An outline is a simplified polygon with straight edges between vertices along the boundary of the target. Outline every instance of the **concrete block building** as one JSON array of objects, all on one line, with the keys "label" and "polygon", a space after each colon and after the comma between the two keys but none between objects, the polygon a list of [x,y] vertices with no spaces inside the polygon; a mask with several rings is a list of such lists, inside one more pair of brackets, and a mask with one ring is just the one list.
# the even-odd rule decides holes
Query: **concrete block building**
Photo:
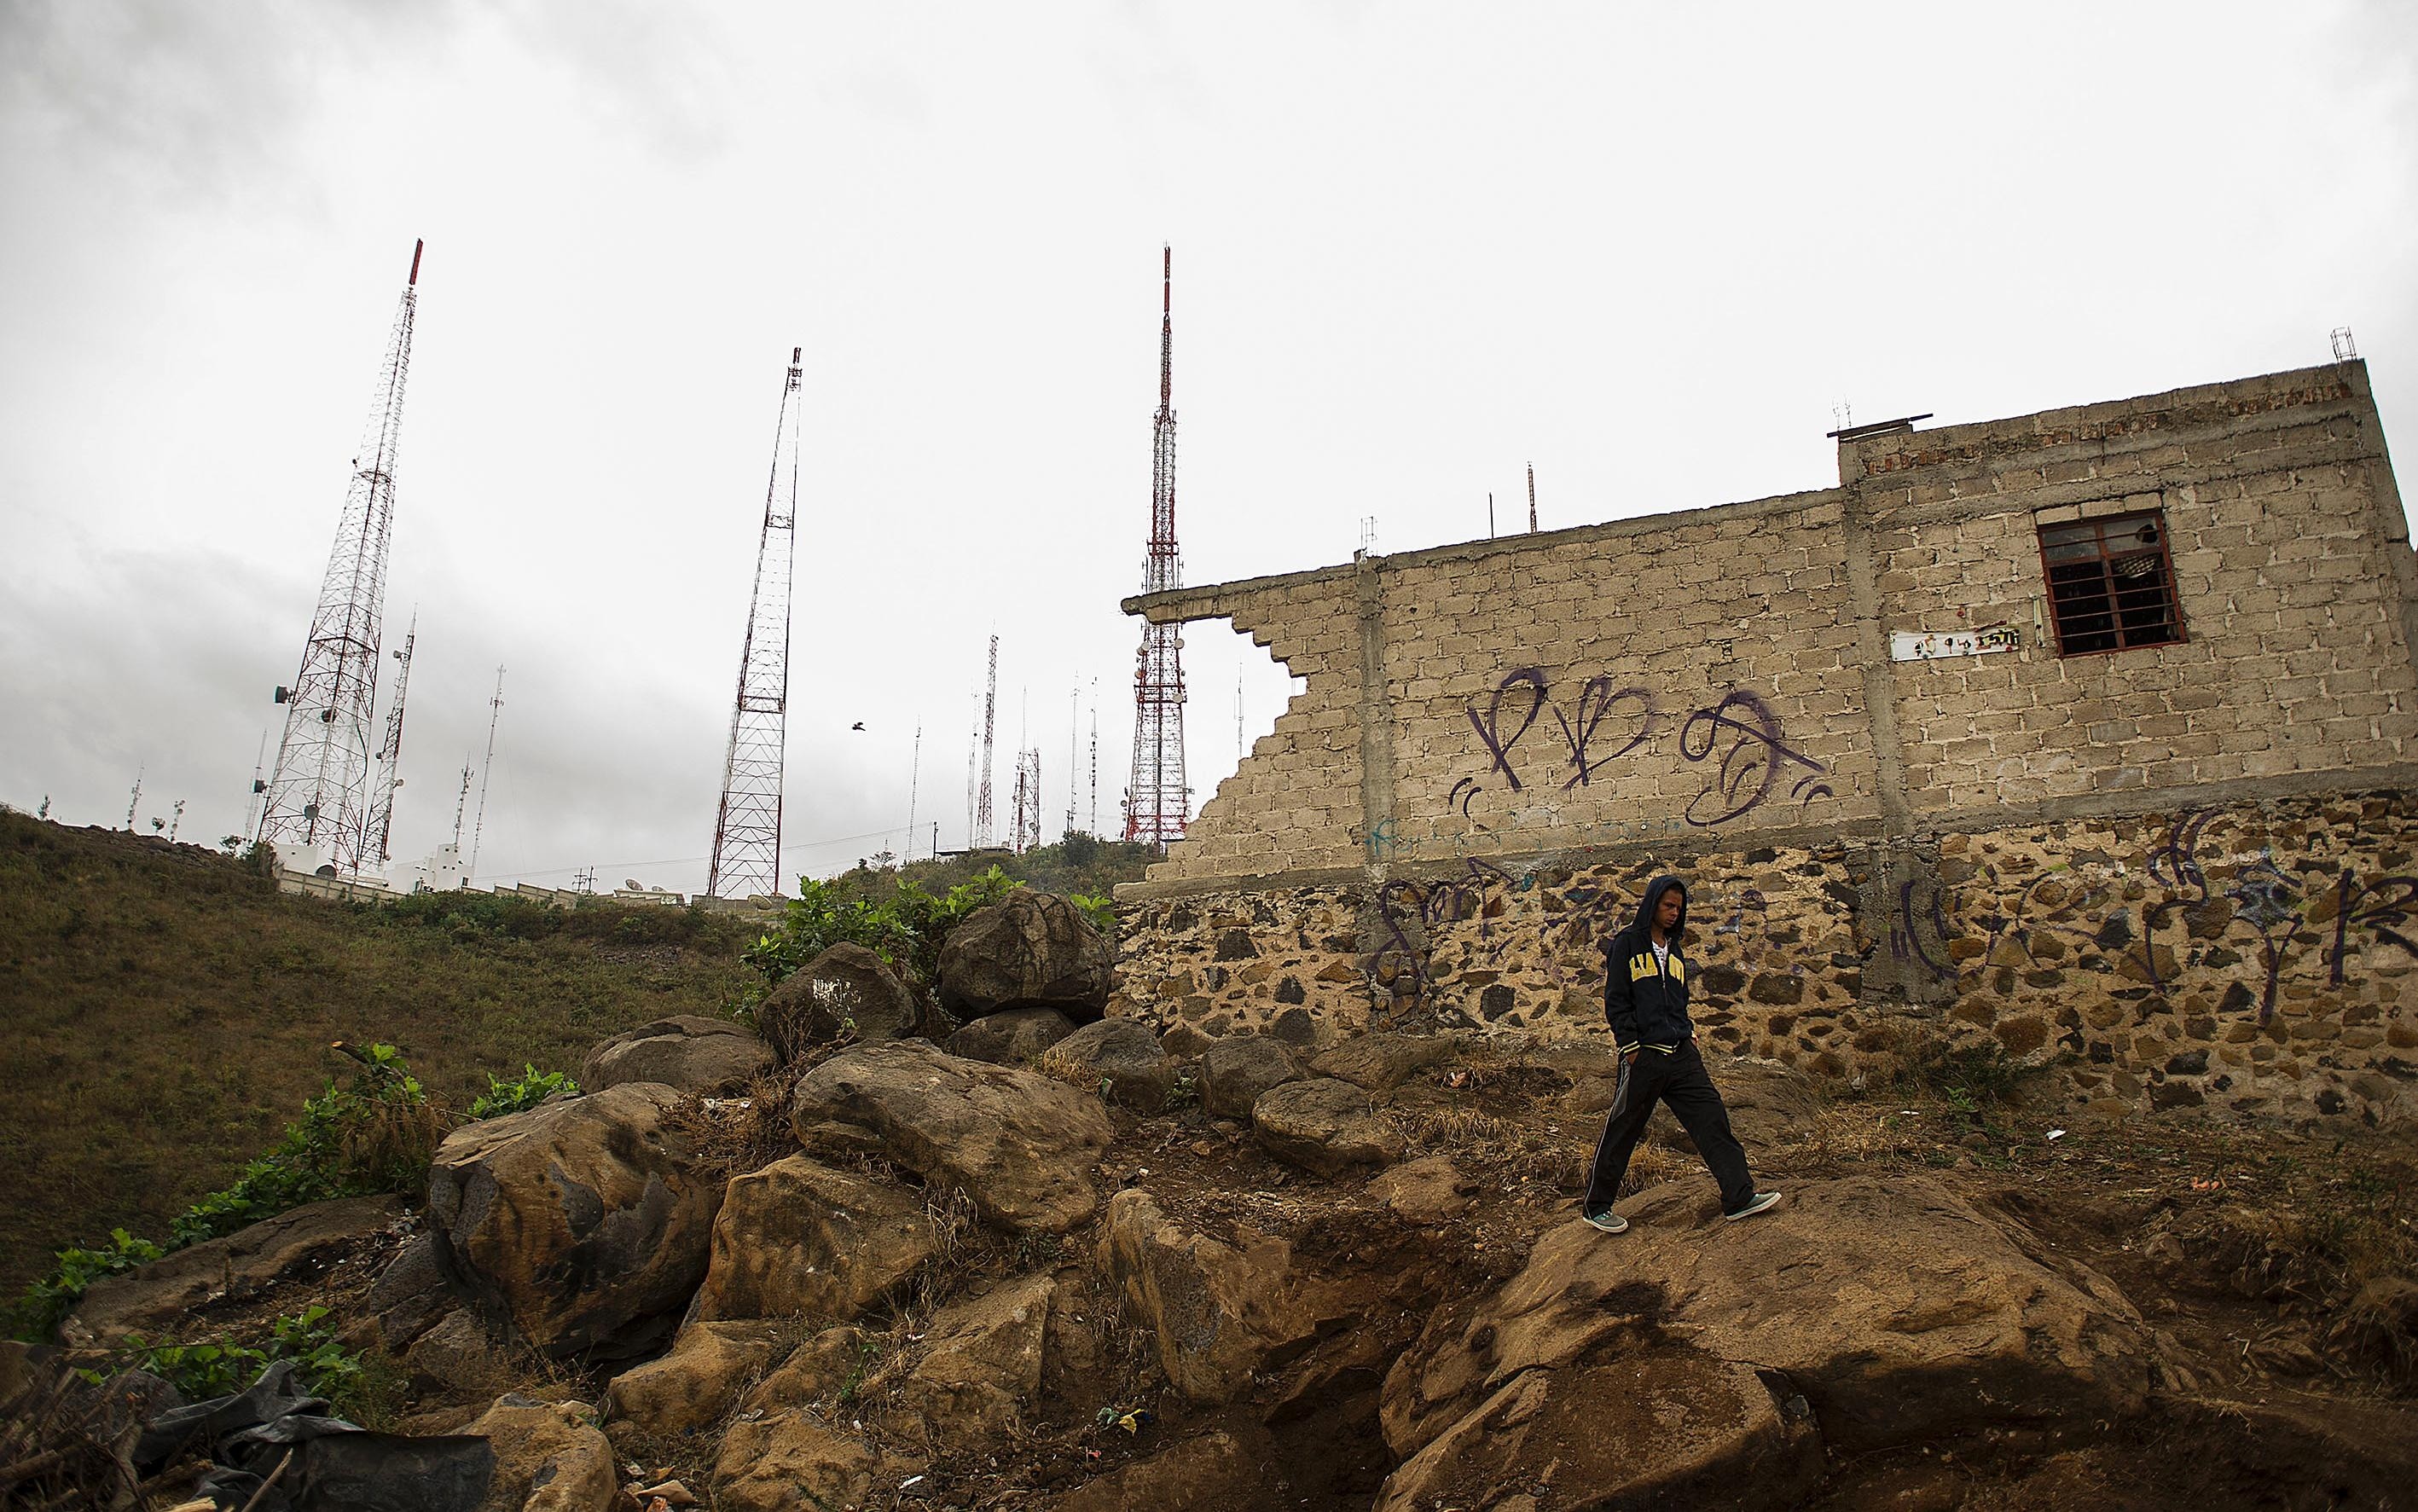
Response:
[{"label": "concrete block building", "polygon": [[1991,1039],[2019,1057],[2072,1051],[2092,1092],[2117,1107],[2212,1104],[2249,1112],[2385,1121],[2418,1107],[2418,571],[2364,365],[2355,361],[1967,426],[1878,425],[1840,433],[1835,488],[1416,552],[1127,600],[1153,622],[1224,619],[1268,649],[1305,686],[1146,881],[1128,887],[1121,1010],[1202,1037],[1263,1030],[1309,1043],[1391,1022],[1455,1022],[1546,1038],[1599,1032],[1602,938],[1628,920],[1645,878],[1666,868],[1690,874],[1705,1028],[1714,1046],[1847,1077],[1920,1042]]}]

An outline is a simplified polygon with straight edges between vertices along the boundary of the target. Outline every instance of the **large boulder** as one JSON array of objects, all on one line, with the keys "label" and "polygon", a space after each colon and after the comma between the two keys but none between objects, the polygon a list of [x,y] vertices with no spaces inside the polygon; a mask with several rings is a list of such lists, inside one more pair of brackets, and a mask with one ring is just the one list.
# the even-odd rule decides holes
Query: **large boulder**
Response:
[{"label": "large boulder", "polygon": [[1037,1397],[1041,1384],[1046,1333],[1055,1282],[1043,1274],[998,1285],[982,1296],[943,1308],[926,1328],[925,1352],[900,1383],[900,1401],[922,1419],[925,1436],[944,1448],[962,1448],[1005,1441],[1024,1426],[1024,1409]]},{"label": "large boulder", "polygon": [[[2083,1264],[2059,1260],[2021,1226],[1995,1221],[1932,1180],[1859,1176],[1809,1184],[1789,1194],[1789,1206],[1745,1225],[1726,1225],[1703,1182],[1668,1183],[1627,1209],[1636,1242],[1617,1261],[1624,1274],[1655,1275],[1666,1291],[1666,1314],[1716,1353],[1786,1374],[1811,1401],[1829,1444],[1849,1453],[2020,1420],[2096,1423],[2138,1412],[2150,1383],[2150,1334],[2131,1303],[2113,1283]],[[1562,1262],[1601,1277],[1608,1260],[1591,1230],[1573,1224],[1539,1245],[1530,1267],[1542,1278]]]},{"label": "large boulder", "polygon": [[1402,1084],[1420,1072],[1452,1058],[1456,1051],[1455,1042],[1444,1036],[1408,1034],[1380,1031],[1353,1036],[1315,1056],[1309,1069],[1320,1075],[1337,1078],[1371,1091],[1386,1091]]},{"label": "large boulder", "polygon": [[1260,1144],[1275,1157],[1323,1176],[1333,1176],[1358,1165],[1386,1165],[1400,1158],[1406,1149],[1406,1138],[1393,1123],[1372,1110],[1369,1094],[1354,1084],[1330,1077],[1315,1077],[1280,1085],[1263,1094],[1253,1106],[1252,1116]]},{"label": "large boulder", "polygon": [[713,1225],[710,1260],[691,1315],[700,1320],[797,1318],[811,1323],[846,1321],[895,1291],[941,1247],[935,1227],[914,1196],[797,1155],[731,1180]]},{"label": "large boulder", "polygon": [[709,1427],[720,1419],[754,1378],[781,1353],[788,1324],[758,1321],[691,1321],[680,1330],[666,1354],[615,1376],[604,1396],[607,1422],[627,1425],[656,1437],[675,1437]]},{"label": "large boulder", "polygon": [[722,1182],[696,1163],[689,1139],[666,1125],[664,1115],[683,1094],[662,1084],[630,1083],[581,1097],[556,1099],[526,1111],[465,1126],[442,1142],[432,1164],[428,1212],[442,1243],[444,1262],[492,1324],[507,1323],[528,1343],[550,1356],[635,1353],[663,1336],[704,1275]]},{"label": "large boulder", "polygon": [[1048,1504],[1049,1512],[1230,1512],[1235,1508],[1289,1504],[1278,1500],[1286,1486],[1278,1471],[1276,1446],[1256,1423],[1244,1419],[1177,1443],[1078,1488]]},{"label": "large boulder", "polygon": [[1700,1180],[1664,1184],[1625,1207],[1630,1231],[1615,1240],[1572,1221],[1539,1239],[1524,1269],[1494,1295],[1448,1304],[1387,1375],[1380,1418],[1390,1448],[1414,1459],[1530,1374],[1551,1378],[1524,1412],[1534,1415],[1560,1400],[1599,1402],[1611,1391],[1591,1371],[1643,1377],[1650,1358],[1676,1399],[1692,1391],[1735,1403],[1740,1455],[1775,1452],[1763,1411],[1734,1367],[1784,1381],[1804,1397],[1828,1445],[1853,1455],[1996,1427],[2079,1425],[2118,1420],[2140,1410],[2147,1391],[2151,1336],[2120,1292],[2088,1268],[2057,1260],[2021,1229],[1995,1222],[1936,1183],[1921,1178],[1855,1176],[1792,1188],[1783,1208],[1745,1225],[1728,1225]]},{"label": "large boulder", "polygon": [[880,1338],[858,1326],[822,1328],[803,1342],[744,1398],[743,1409],[751,1418],[803,1408],[823,1410],[819,1415],[830,1416],[828,1410],[839,1397],[853,1395],[877,1367],[882,1345]]},{"label": "large boulder", "polygon": [[1049,1056],[1059,1069],[1081,1074],[1117,1102],[1146,1115],[1163,1110],[1176,1081],[1176,1061],[1163,1051],[1157,1036],[1138,1021],[1122,1017],[1102,1019],[1076,1031],[1050,1047]]},{"label": "large boulder", "polygon": [[784,980],[756,1008],[758,1030],[783,1065],[804,1058],[818,1046],[844,1040],[870,1043],[905,1038],[942,1039],[954,1026],[933,1002],[873,951],[846,941],[829,947]]},{"label": "large boulder", "polygon": [[881,1463],[857,1438],[800,1413],[783,1413],[733,1423],[723,1439],[713,1474],[713,1505],[720,1512],[798,1512],[802,1508],[852,1508],[864,1505]]},{"label": "large boulder", "polygon": [[1025,1231],[1063,1231],[1087,1219],[1098,1205],[1091,1179],[1093,1165],[1112,1138],[1112,1128],[1099,1100],[1033,1072],[966,1061],[917,1041],[897,1041],[844,1050],[800,1079],[792,1094],[794,1129],[806,1148],[864,1148],[866,1142],[927,1183],[961,1188],[992,1224]]},{"label": "large boulder", "polygon": [[1798,1399],[1781,1400],[1752,1367],[1679,1349],[1631,1360],[1520,1371],[1396,1470],[1386,1482],[1372,1512],[1419,1512],[1435,1506],[1476,1506],[1497,1488],[1551,1483],[1556,1508],[1715,1507],[1750,1512],[1799,1505],[1824,1473],[1823,1450]]},{"label": "large boulder", "polygon": [[1291,1246],[1284,1240],[1238,1227],[1232,1245],[1172,1224],[1146,1192],[1130,1189],[1118,1193],[1110,1205],[1100,1256],[1134,1311],[1154,1331],[1162,1366],[1176,1390],[1197,1403],[1229,1402],[1248,1387],[1254,1371],[1285,1360],[1315,1338],[1318,1306],[1293,1270]]},{"label": "large boulder", "polygon": [[297,1207],[227,1235],[181,1248],[122,1275],[96,1280],[84,1293],[65,1331],[71,1342],[115,1344],[130,1332],[153,1336],[183,1327],[196,1310],[222,1303],[238,1303],[282,1278],[314,1275],[401,1222],[406,1207],[399,1197],[376,1196],[327,1200]]},{"label": "large boulder", "polygon": [[1416,1226],[1433,1226],[1446,1223],[1469,1210],[1474,1185],[1446,1153],[1431,1154],[1386,1170],[1368,1184],[1368,1194],[1407,1223]]},{"label": "large boulder", "polygon": [[592,1410],[579,1402],[543,1402],[507,1394],[464,1430],[466,1434],[487,1439],[496,1456],[495,1476],[479,1512],[608,1512],[621,1489],[612,1449],[604,1433],[592,1425]]},{"label": "large boulder", "polygon": [[1075,1022],[1056,1008],[1033,1007],[1003,1010],[971,1021],[949,1035],[942,1045],[949,1053],[967,1059],[1015,1066],[1028,1063],[1075,1031]]},{"label": "large boulder", "polygon": [[424,1231],[406,1243],[380,1272],[361,1306],[358,1327],[362,1341],[374,1341],[390,1353],[400,1353],[461,1306],[461,1301],[445,1273],[439,1237]]},{"label": "large boulder", "polygon": [[774,1056],[763,1040],[735,1022],[698,1016],[674,1016],[654,1021],[604,1042],[587,1055],[577,1075],[580,1087],[590,1093],[625,1083],[652,1081],[686,1092],[709,1092],[751,1080],[773,1068]]},{"label": "large boulder", "polygon": [[951,931],[937,964],[941,1001],[959,1017],[975,1017],[1014,1006],[1053,1006],[1081,1023],[1103,1016],[1113,976],[1114,949],[1065,898],[1019,888],[1000,903],[974,911]]},{"label": "large boulder", "polygon": [[1271,1037],[1250,1033],[1210,1042],[1201,1054],[1202,1105],[1212,1113],[1228,1118],[1247,1119],[1260,1096],[1276,1087],[1308,1076],[1288,1046]]}]

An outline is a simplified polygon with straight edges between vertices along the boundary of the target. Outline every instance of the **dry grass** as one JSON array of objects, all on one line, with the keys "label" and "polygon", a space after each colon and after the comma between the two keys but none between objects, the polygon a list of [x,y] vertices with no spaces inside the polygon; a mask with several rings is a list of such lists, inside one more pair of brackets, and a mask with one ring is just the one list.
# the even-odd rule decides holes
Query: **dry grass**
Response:
[{"label": "dry grass", "polygon": [[0,1062],[0,1209],[16,1220],[0,1229],[0,1291],[49,1269],[52,1250],[100,1239],[115,1226],[162,1238],[172,1218],[268,1146],[329,1077],[329,1042],[398,1044],[439,1107],[467,1107],[494,1074],[517,1075],[524,1064],[572,1071],[596,1041],[667,1014],[720,1015],[751,980],[734,933],[700,932],[697,944],[632,943],[612,934],[521,938],[461,919],[432,920],[282,894],[237,863],[204,850],[0,814],[0,1011],[11,1041]]}]

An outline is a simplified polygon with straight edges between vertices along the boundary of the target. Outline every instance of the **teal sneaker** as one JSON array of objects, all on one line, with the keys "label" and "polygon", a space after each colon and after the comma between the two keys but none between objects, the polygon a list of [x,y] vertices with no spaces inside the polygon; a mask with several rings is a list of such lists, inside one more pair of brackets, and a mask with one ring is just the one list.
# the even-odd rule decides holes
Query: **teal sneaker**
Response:
[{"label": "teal sneaker", "polygon": [[1582,1221],[1604,1233],[1616,1234],[1626,1232],[1630,1226],[1627,1220],[1611,1210],[1607,1209],[1599,1214],[1582,1214]]},{"label": "teal sneaker", "polygon": [[1776,1191],[1756,1193],[1748,1203],[1736,1211],[1725,1214],[1726,1221],[1737,1221],[1767,1212],[1778,1204],[1782,1195]]}]

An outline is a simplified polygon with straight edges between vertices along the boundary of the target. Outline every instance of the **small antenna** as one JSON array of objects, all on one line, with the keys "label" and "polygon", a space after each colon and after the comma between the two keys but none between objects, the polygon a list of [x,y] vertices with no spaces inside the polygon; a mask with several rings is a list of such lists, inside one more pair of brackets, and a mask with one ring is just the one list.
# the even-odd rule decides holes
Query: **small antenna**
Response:
[{"label": "small antenna", "polygon": [[2330,331],[2330,340],[2334,359],[2338,362],[2357,359],[2358,354],[2350,327],[2344,326]]},{"label": "small antenna", "polygon": [[1487,493],[1487,512],[1489,529],[1489,539],[1494,539],[1496,535],[1494,497],[1492,491]]},{"label": "small antenna", "polygon": [[1853,428],[1852,406],[1848,401],[1842,399],[1833,405],[1834,420],[1837,431],[1845,431]]},{"label": "small antenna", "polygon": [[462,771],[453,826],[453,845],[457,863],[459,859],[467,795],[470,789],[474,771],[469,753],[466,752],[466,759]]},{"label": "small antenna", "polygon": [[186,800],[180,799],[175,802],[172,818],[168,830],[168,839],[172,844],[176,842],[178,828],[181,822],[181,817],[186,806]]},{"label": "small antenna", "polygon": [[1377,516],[1370,515],[1360,518],[1359,555],[1370,554],[1375,545],[1377,536]]},{"label": "small antenna", "polygon": [[916,827],[915,821],[917,792],[920,766],[921,724],[915,727],[911,763],[911,783],[910,804],[907,828],[907,845],[911,848],[913,832]]},{"label": "small antenna", "polygon": [[480,801],[474,824],[470,861],[465,872],[466,882],[476,874],[476,863],[483,829],[483,815],[491,778],[497,727],[502,708],[501,690],[505,668],[499,664],[495,695],[491,700],[491,722],[484,766],[481,773]]},{"label": "small antenna", "polygon": [[138,765],[138,772],[130,795],[127,819],[127,827],[130,833],[136,827],[136,815],[142,786],[143,767]]},{"label": "small antenna", "polygon": [[1527,464],[1528,521],[1529,533],[1537,533],[1538,529],[1534,470],[1533,461]]},{"label": "small antenna", "polygon": [[254,775],[247,803],[246,815],[241,833],[247,835],[254,834],[258,798],[268,789],[264,777],[267,731],[264,727],[256,755]]}]

